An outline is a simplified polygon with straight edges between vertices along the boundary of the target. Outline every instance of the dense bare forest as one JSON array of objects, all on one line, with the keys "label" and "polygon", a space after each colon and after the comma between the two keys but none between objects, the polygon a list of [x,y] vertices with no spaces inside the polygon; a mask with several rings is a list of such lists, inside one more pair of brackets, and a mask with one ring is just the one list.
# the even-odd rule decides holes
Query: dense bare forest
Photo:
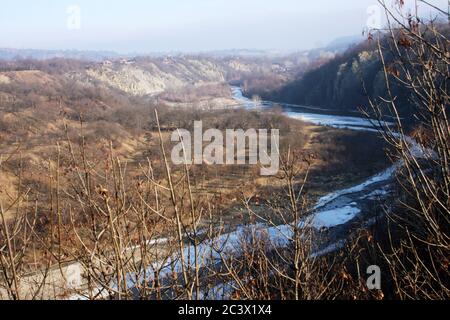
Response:
[{"label": "dense bare forest", "polygon": [[[315,106],[344,111],[356,111],[367,106],[367,97],[374,100],[384,95],[387,89],[381,61],[378,52],[378,45],[373,37],[380,37],[381,47],[389,47],[392,36],[384,33],[370,34],[372,40],[356,45],[333,59],[322,62],[318,61],[313,65],[306,72],[296,79],[283,84],[274,90],[267,92],[265,85],[257,86],[248,89],[248,95],[260,95],[263,99],[301,105]],[[391,82],[390,89],[396,98],[398,109],[402,117],[408,117],[411,122],[415,112],[410,106],[419,103],[411,95],[408,87],[402,81],[395,81],[403,70],[389,69],[389,75]],[[433,26],[442,37],[448,39],[450,30],[447,23],[437,20]],[[400,39],[398,46],[406,56],[410,45],[409,41],[404,41],[401,31],[395,30],[395,37]],[[396,58],[395,54],[387,53],[385,57],[385,64],[390,66],[395,64]],[[424,32],[423,36],[432,44],[435,35]]]}]

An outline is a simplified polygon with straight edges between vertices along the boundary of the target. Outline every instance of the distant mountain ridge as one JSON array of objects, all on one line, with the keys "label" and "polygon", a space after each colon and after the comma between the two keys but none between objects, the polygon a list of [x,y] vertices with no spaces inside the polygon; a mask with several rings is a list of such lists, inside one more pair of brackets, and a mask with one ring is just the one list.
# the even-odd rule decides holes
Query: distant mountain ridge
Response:
[{"label": "distant mountain ridge", "polygon": [[358,44],[365,40],[365,37],[362,35],[354,35],[352,36],[347,36],[338,38],[329,43],[326,47],[327,49],[332,50],[346,50],[353,46]]},{"label": "distant mountain ridge", "polygon": [[114,51],[76,50],[54,50],[34,49],[0,48],[0,60],[10,61],[20,59],[47,60],[57,58],[72,59],[99,62],[110,59],[132,58],[141,56],[152,57],[183,56],[194,55],[219,58],[236,57],[277,57],[302,54],[307,54],[314,57],[324,53],[333,54],[345,51],[349,47],[362,40],[362,36],[349,36],[336,39],[326,46],[321,48],[288,52],[272,49],[258,49],[238,48],[223,50],[215,50],[194,52],[181,52],[177,51],[159,52],[137,53],[119,53]]},{"label": "distant mountain ridge", "polygon": [[107,59],[126,57],[126,55],[122,55],[118,53],[111,51],[93,51],[71,50],[50,50],[28,49],[0,48],[0,60],[32,59],[37,60],[46,60],[56,58],[75,59],[80,60],[97,61],[101,61]]},{"label": "distant mountain ridge", "polygon": [[112,51],[100,51],[78,50],[51,50],[29,49],[0,48],[0,60],[5,60],[9,61],[13,60],[22,59],[47,60],[57,58],[84,60],[89,61],[100,62],[105,60],[109,60],[125,58],[146,57],[176,57],[193,55],[209,57],[222,58],[237,56],[244,57],[276,57],[288,55],[289,54],[273,50],[239,49],[219,50],[196,52],[180,52],[176,51],[168,52],[132,53],[123,54]]}]

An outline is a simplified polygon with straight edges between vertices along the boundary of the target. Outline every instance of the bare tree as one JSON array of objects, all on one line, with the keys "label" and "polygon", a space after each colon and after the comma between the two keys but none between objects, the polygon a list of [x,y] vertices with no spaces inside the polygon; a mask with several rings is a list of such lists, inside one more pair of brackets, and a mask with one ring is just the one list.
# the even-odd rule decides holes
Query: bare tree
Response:
[{"label": "bare tree", "polygon": [[[391,156],[402,164],[397,176],[398,194],[397,204],[389,214],[389,234],[386,245],[380,245],[382,254],[390,271],[394,292],[397,297],[405,299],[448,299],[450,292],[450,278],[448,266],[450,251],[449,233],[450,229],[450,169],[449,165],[450,153],[450,128],[448,119],[449,93],[449,29],[447,23],[449,16],[448,9],[434,8],[437,12],[435,20],[427,21],[420,17],[420,12],[406,13],[403,9],[403,1],[398,2],[396,10],[390,7],[383,1],[379,1],[385,10],[388,23],[387,35],[381,33],[378,39],[378,53],[381,60],[386,88],[386,96],[381,98],[381,102],[370,101],[371,112],[378,117],[383,136],[393,149]],[[392,85],[398,85],[408,92],[413,120],[408,122],[399,111],[399,107],[392,90]],[[385,115],[394,117],[395,128],[382,125]],[[429,7],[434,7],[424,0],[419,2]]]}]

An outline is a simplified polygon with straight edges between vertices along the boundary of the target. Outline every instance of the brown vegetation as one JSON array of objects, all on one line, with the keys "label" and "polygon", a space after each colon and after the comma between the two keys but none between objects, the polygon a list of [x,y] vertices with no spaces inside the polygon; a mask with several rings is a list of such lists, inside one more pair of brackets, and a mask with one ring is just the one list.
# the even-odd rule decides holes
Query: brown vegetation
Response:
[{"label": "brown vegetation", "polygon": [[[376,41],[387,95],[369,103],[378,118],[383,141],[372,135],[312,127],[286,118],[276,112],[266,113],[235,110],[164,109],[159,114],[143,100],[130,97],[116,90],[59,80],[57,72],[46,75],[36,71],[7,71],[2,79],[0,170],[0,299],[208,299],[448,299],[450,293],[448,268],[450,195],[449,155],[450,127],[448,121],[448,39],[435,26],[410,15],[401,20],[385,7],[388,16],[396,22],[389,26],[388,42]],[[368,229],[352,232],[344,248],[322,253],[316,251],[324,235],[308,225],[309,203],[328,188],[335,189],[334,181],[350,181],[341,177],[345,165],[353,176],[362,171],[368,175],[386,164],[381,150],[386,145],[392,160],[399,163],[393,203],[385,204],[385,216]],[[259,178],[250,166],[173,166],[168,159],[170,147],[169,136],[177,127],[192,130],[192,122],[199,119],[211,128],[281,128],[281,171],[272,180]],[[410,94],[412,113],[420,122],[412,141],[398,111],[396,97],[390,89],[392,80],[401,83]],[[384,270],[381,290],[370,290],[362,277],[366,267],[375,263]],[[381,122],[387,109],[396,122],[395,132]],[[278,228],[282,230],[275,242],[269,234]],[[278,195],[283,201],[270,201]],[[394,58],[387,63],[386,54]]]}]

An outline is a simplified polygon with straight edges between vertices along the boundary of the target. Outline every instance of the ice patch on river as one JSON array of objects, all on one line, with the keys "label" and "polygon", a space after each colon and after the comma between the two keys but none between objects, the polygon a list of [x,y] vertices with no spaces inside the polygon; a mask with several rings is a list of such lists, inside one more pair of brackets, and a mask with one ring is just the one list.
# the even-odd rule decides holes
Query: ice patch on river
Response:
[{"label": "ice patch on river", "polygon": [[[378,121],[359,117],[345,116],[303,112],[300,109],[296,111],[284,112],[288,117],[317,125],[333,127],[341,129],[347,129],[360,131],[377,132],[379,131],[374,128],[374,124]],[[333,111],[325,109],[282,103],[278,103],[267,101],[263,101],[259,103],[255,102],[244,96],[241,87],[231,87],[233,98],[242,105],[245,109],[269,108],[276,105],[286,108],[293,108],[297,107],[303,109],[309,109],[319,111]],[[384,122],[383,125],[388,126],[393,126],[393,123],[389,122]]]},{"label": "ice patch on river", "polygon": [[[371,120],[363,118],[344,116],[328,115],[307,113],[287,112],[286,114],[288,117],[317,125],[333,127],[341,129],[346,129],[362,131],[378,132],[374,127],[374,120]],[[385,123],[389,125],[392,125],[392,123]]]},{"label": "ice patch on river", "polygon": [[387,169],[381,173],[374,176],[360,184],[349,188],[333,192],[319,199],[314,209],[318,209],[326,205],[337,198],[347,194],[350,194],[364,191],[368,187],[374,184],[390,180],[400,165],[396,164]]},{"label": "ice patch on river", "polygon": [[[314,212],[300,223],[299,228],[309,226],[319,230],[328,229],[347,224],[358,216],[362,212],[355,200],[349,195],[367,192],[364,196],[359,195],[359,199],[385,196],[388,192],[386,191],[396,171],[402,164],[398,163],[358,185],[352,187],[333,192],[319,199],[314,208]],[[251,226],[239,227],[234,231],[204,242],[197,246],[197,261],[203,265],[208,261],[220,260],[222,255],[239,254],[242,242],[247,239],[266,239],[275,247],[282,247],[288,245],[293,240],[293,225],[270,226],[265,224],[256,224]],[[375,121],[356,117],[318,114],[301,112],[286,112],[287,116],[317,125],[368,132],[378,132],[374,127]],[[145,271],[145,279],[133,273],[127,274],[127,286],[131,288],[144,281],[149,281],[154,275],[155,270],[159,270],[162,278],[170,276],[174,272],[180,273],[182,266],[178,253],[166,261],[155,262],[147,267]],[[233,98],[245,108],[251,109],[263,107],[270,107],[276,104],[281,106],[292,107],[292,105],[264,102],[258,104],[243,96],[241,87],[232,87]],[[228,296],[233,289],[231,284],[220,284],[209,292],[202,292],[201,298],[215,298],[219,299]],[[337,242],[329,245],[312,254],[313,258],[324,255],[343,247],[346,240],[342,239]],[[185,246],[183,253],[186,259],[185,264],[194,267],[196,254],[194,246]],[[424,153],[424,150],[411,139],[410,147],[415,154]],[[93,291],[107,298],[107,292],[99,288]],[[164,244],[168,239],[159,239],[151,244]],[[71,299],[84,299],[83,295],[73,295]],[[386,121],[385,125],[391,126],[393,124]],[[116,285],[112,283],[111,287],[115,289]],[[131,249],[138,249],[138,246]]]},{"label": "ice patch on river", "polygon": [[344,206],[344,207],[318,212],[314,217],[313,224],[316,229],[326,228],[330,228],[347,223],[354,219],[361,211],[360,209],[355,206]]}]

